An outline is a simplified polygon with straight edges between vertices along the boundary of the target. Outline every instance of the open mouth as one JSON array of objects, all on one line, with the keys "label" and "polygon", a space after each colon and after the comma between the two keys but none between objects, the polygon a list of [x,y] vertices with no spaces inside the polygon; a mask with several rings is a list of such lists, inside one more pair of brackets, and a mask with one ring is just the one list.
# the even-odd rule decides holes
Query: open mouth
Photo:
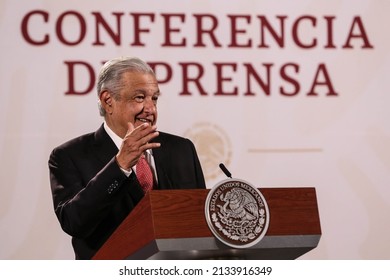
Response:
[{"label": "open mouth", "polygon": [[153,122],[152,119],[142,118],[136,118],[137,121],[144,123],[149,123],[151,126]]}]

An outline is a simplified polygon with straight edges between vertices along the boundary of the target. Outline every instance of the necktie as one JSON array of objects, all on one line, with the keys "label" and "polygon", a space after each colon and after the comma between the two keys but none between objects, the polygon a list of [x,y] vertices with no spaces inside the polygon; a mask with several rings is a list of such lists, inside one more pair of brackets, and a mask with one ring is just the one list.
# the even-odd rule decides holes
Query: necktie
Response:
[{"label": "necktie", "polygon": [[141,186],[145,193],[153,189],[153,176],[152,171],[145,157],[145,155],[142,155],[138,162],[136,166],[136,175],[139,182]]}]

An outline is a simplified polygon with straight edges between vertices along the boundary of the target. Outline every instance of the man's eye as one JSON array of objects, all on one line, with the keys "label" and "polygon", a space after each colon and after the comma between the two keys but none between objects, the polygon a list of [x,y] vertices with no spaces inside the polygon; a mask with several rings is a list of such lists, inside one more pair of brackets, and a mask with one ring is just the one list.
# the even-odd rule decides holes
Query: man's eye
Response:
[{"label": "man's eye", "polygon": [[144,98],[144,96],[140,95],[141,96],[136,96],[135,98],[136,102],[143,102]]}]

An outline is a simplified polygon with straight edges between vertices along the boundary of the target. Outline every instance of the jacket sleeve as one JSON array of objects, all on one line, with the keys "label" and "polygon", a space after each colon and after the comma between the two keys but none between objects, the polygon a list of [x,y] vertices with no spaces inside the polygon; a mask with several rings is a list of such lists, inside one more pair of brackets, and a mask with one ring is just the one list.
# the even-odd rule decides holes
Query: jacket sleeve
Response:
[{"label": "jacket sleeve", "polygon": [[89,236],[100,223],[108,214],[116,203],[124,194],[125,190],[124,186],[131,186],[130,196],[135,205],[143,197],[143,193],[134,175],[126,177],[119,167],[114,157],[102,168],[97,172],[89,169],[90,167],[84,166],[82,171],[76,158],[71,156],[66,150],[58,148],[51,153],[49,160],[50,180],[55,212],[63,230],[72,236],[82,238]]}]

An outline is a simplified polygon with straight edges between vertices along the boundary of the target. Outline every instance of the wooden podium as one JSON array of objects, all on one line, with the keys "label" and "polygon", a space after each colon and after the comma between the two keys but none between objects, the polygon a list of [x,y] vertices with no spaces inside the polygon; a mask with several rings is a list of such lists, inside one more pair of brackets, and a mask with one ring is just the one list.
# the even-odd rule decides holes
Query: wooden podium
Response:
[{"label": "wooden podium", "polygon": [[204,206],[207,195],[210,190],[156,190],[147,194],[110,237],[92,259],[295,259],[316,247],[321,237],[321,229],[315,189],[311,187],[297,188],[259,188],[267,203],[270,214],[270,220],[267,233],[257,244],[249,248],[237,249],[227,246],[214,237],[206,222]]}]

